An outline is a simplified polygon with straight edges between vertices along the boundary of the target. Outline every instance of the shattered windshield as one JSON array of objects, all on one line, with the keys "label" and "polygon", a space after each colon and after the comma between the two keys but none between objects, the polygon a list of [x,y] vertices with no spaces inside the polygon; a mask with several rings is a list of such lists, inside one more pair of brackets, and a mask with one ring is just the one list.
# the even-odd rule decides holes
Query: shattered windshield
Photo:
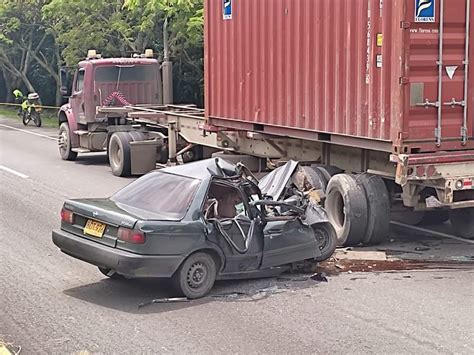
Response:
[{"label": "shattered windshield", "polygon": [[174,220],[179,220],[183,218],[187,211],[200,184],[200,180],[161,172],[154,172],[141,177],[118,192],[111,197],[112,201],[143,211],[150,212],[160,218]]}]

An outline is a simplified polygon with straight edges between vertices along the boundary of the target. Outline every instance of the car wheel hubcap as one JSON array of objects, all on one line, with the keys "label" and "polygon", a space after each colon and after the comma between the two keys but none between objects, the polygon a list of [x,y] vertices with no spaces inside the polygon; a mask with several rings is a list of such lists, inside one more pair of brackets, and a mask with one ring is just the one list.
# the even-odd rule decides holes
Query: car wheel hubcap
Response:
[{"label": "car wheel hubcap", "polygon": [[328,240],[325,234],[326,233],[324,233],[320,231],[316,231],[315,234],[316,239],[318,243],[319,247],[320,250],[324,250],[328,243]]},{"label": "car wheel hubcap", "polygon": [[189,269],[187,275],[187,281],[188,285],[192,288],[197,288],[202,287],[202,286],[205,281],[207,277],[207,270],[205,266],[201,263],[194,263]]}]

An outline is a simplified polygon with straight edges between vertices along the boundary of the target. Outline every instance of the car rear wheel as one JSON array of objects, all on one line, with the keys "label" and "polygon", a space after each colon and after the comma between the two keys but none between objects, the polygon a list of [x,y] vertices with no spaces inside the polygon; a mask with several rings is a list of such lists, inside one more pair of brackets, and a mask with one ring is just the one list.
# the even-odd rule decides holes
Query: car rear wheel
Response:
[{"label": "car rear wheel", "polygon": [[58,142],[60,155],[63,160],[74,161],[77,157],[77,152],[72,152],[70,129],[67,122],[62,122],[59,129],[59,133]]},{"label": "car rear wheel", "polygon": [[109,278],[116,280],[123,279],[124,277],[116,272],[117,271],[107,268],[98,267],[98,268],[101,273]]},{"label": "car rear wheel", "polygon": [[315,238],[316,238],[321,255],[315,258],[315,261],[324,261],[330,258],[333,254],[337,246],[337,238],[336,233],[334,229],[330,223],[322,223],[316,225],[312,227],[314,232]]},{"label": "car rear wheel", "polygon": [[189,299],[195,299],[203,297],[209,293],[214,284],[216,276],[216,264],[211,255],[203,252],[199,252],[189,256],[178,269],[173,277],[173,283],[177,291]]},{"label": "car rear wheel", "polygon": [[337,174],[331,178],[327,188],[325,206],[329,220],[335,229],[339,246],[353,246],[359,244],[366,233],[367,227],[367,212],[368,214],[367,200],[363,188],[357,183],[353,175],[346,174]]}]

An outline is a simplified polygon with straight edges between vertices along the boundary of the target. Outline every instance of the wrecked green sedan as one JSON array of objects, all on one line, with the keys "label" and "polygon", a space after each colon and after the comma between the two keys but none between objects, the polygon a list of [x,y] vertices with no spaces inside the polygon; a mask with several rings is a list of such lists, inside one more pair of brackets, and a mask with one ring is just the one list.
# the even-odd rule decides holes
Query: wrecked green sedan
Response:
[{"label": "wrecked green sedan", "polygon": [[[111,278],[126,277],[148,277],[171,278],[178,292],[190,299],[203,297],[210,291],[216,280],[276,276],[289,268],[292,264],[310,259],[320,261],[329,258],[336,246],[336,236],[321,207],[309,201],[303,193],[296,193],[296,198],[283,199],[282,191],[292,190],[290,178],[297,163],[276,170],[265,182],[265,191],[258,187],[258,182],[241,166],[236,166],[219,159],[209,159],[198,162],[154,171],[136,180],[109,198],[101,199],[78,199],[66,201],[61,212],[61,228],[52,232],[53,243],[63,252],[73,257],[97,266],[102,273]],[[268,191],[278,191],[278,197],[268,195]]]}]

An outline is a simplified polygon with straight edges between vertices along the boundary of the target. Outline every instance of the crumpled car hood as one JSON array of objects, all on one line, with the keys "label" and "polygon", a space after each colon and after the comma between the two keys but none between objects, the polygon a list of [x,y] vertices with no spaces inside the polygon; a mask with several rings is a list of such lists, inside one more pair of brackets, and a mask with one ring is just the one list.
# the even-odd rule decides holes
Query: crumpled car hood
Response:
[{"label": "crumpled car hood", "polygon": [[263,177],[260,181],[258,185],[263,195],[270,197],[275,201],[279,200],[287,185],[299,164],[298,162],[291,160],[284,165],[274,170],[267,175]]}]

